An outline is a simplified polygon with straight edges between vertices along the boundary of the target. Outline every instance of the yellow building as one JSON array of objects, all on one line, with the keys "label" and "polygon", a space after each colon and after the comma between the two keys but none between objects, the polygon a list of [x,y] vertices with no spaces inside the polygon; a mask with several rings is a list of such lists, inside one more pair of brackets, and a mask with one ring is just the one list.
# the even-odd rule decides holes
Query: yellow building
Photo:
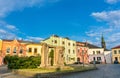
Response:
[{"label": "yellow building", "polygon": [[52,35],[52,36],[40,42],[44,42],[50,45],[55,46],[63,46],[65,48],[64,55],[64,59],[65,63],[70,64],[75,62],[76,60],[77,62],[76,51],[76,41],[72,40],[71,40],[68,38],[63,38],[56,35]]},{"label": "yellow building", "polygon": [[27,49],[26,56],[34,56],[41,55],[41,51],[42,47],[40,43],[28,43],[26,46]]},{"label": "yellow building", "polygon": [[119,46],[113,47],[112,50],[112,62],[116,61],[115,60],[119,62],[120,64],[120,44]]},{"label": "yellow building", "polygon": [[1,54],[2,46],[2,40],[0,38],[0,52]]}]

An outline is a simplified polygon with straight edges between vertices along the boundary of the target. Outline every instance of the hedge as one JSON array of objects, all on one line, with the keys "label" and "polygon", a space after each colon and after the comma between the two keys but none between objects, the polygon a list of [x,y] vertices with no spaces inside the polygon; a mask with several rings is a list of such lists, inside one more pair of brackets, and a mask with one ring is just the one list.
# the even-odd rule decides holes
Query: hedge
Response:
[{"label": "hedge", "polygon": [[23,57],[13,56],[6,56],[4,60],[8,65],[8,69],[25,69],[38,68],[36,67],[40,66],[41,61],[41,57],[39,56]]}]

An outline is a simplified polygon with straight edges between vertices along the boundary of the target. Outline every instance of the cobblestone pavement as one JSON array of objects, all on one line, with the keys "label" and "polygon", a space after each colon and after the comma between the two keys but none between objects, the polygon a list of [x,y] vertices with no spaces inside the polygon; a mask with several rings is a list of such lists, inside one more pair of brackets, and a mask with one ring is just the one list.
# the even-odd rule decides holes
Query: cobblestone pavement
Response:
[{"label": "cobblestone pavement", "polygon": [[18,75],[16,75],[12,73],[11,72],[11,71],[7,69],[7,66],[0,66],[0,78],[26,78],[26,77]]},{"label": "cobblestone pavement", "polygon": [[[96,70],[84,72],[79,73],[78,71],[78,73],[68,74],[60,76],[54,77],[55,78],[120,78],[120,64],[107,64],[105,65],[97,65],[98,69],[99,70]],[[26,78],[26,77],[19,75],[12,74],[10,71],[7,71],[7,68],[3,66],[4,67],[0,67],[0,78]],[[38,78],[40,78],[39,76]]]},{"label": "cobblestone pavement", "polygon": [[89,71],[80,73],[78,71],[78,73],[63,75],[64,76],[60,76],[60,78],[120,78],[120,64],[108,64],[104,65],[97,65],[98,69],[98,70]]}]

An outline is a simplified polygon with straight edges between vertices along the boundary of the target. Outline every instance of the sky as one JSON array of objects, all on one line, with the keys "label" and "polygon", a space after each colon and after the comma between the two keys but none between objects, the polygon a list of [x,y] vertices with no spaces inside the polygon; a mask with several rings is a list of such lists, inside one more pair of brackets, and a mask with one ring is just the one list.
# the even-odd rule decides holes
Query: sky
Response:
[{"label": "sky", "polygon": [[0,39],[15,39],[35,41],[40,41],[54,34],[55,34],[62,37],[68,37],[73,40],[82,42],[86,41],[92,44],[99,46],[101,46],[101,37],[102,33],[105,39],[107,48],[110,49],[115,46],[120,45],[120,0],[0,0]]}]

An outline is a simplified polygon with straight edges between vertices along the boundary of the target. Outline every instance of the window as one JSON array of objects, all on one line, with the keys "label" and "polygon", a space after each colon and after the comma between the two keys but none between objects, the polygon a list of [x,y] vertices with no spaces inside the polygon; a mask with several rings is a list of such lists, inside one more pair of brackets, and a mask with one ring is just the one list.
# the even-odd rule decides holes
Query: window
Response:
[{"label": "window", "polygon": [[97,61],[101,61],[101,57],[97,57]]},{"label": "window", "polygon": [[23,53],[23,49],[21,47],[20,52],[21,55]]},{"label": "window", "polygon": [[100,51],[96,51],[98,55],[99,53],[100,55]]},{"label": "window", "polygon": [[28,52],[32,52],[32,48],[30,48],[29,47]]},{"label": "window", "polygon": [[119,49],[119,53],[120,55],[120,51]]},{"label": "window", "polygon": [[34,53],[37,53],[37,48],[34,48]]},{"label": "window", "polygon": [[80,60],[79,56],[78,58],[77,56],[77,62],[81,61]]},{"label": "window", "polygon": [[78,48],[78,54],[80,50]]},{"label": "window", "polygon": [[118,61],[118,59],[119,58],[115,57],[115,60]]},{"label": "window", "polygon": [[69,58],[69,62],[71,60],[70,56]]},{"label": "window", "polygon": [[117,54],[117,52],[118,51],[114,50],[114,54]]},{"label": "window", "polygon": [[53,44],[53,39],[52,42]]},{"label": "window", "polygon": [[70,49],[68,49],[68,53],[70,54]]},{"label": "window", "polygon": [[23,52],[23,50],[21,46],[20,48],[20,52],[18,53],[22,54]]},{"label": "window", "polygon": [[75,51],[73,49],[73,54],[75,54]]},{"label": "window", "polygon": [[74,61],[75,59],[76,58],[72,58],[70,59]]},{"label": "window", "polygon": [[74,42],[73,45],[74,46],[75,46]]},{"label": "window", "polygon": [[93,54],[95,54],[95,51],[93,51]]},{"label": "window", "polygon": [[62,44],[64,45],[65,43],[63,40]]},{"label": "window", "polygon": [[7,48],[6,52],[9,53],[10,53],[10,48]]},{"label": "window", "polygon": [[70,46],[70,43],[68,43],[68,46]]},{"label": "window", "polygon": [[13,53],[16,53],[17,49],[16,51],[16,47],[14,47]]},{"label": "window", "polygon": [[56,45],[57,44],[57,40],[55,40]]},{"label": "window", "polygon": [[94,62],[96,60],[94,56],[93,59]]},{"label": "window", "polygon": [[84,55],[84,50],[82,50],[82,55]]}]

